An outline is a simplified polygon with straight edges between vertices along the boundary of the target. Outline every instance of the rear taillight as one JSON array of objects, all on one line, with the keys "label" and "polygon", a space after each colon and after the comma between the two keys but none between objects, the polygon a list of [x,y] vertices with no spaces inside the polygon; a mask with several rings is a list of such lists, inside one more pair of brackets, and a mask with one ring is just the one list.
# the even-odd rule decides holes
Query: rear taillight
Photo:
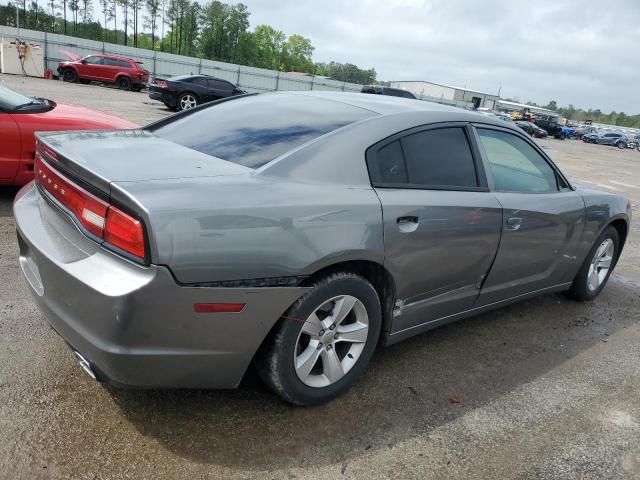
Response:
[{"label": "rear taillight", "polygon": [[167,88],[168,86],[166,81],[159,80],[157,81],[156,82],[156,86],[160,88]]},{"label": "rear taillight", "polygon": [[[144,230],[141,222],[106,202],[98,198],[64,177],[49,165],[43,158],[41,154],[46,147],[39,144],[35,159],[35,179],[37,184],[56,200],[72,214],[81,227],[106,246],[114,247],[142,261],[146,258]],[[45,154],[50,154],[47,150]]]},{"label": "rear taillight", "polygon": [[110,206],[107,212],[104,233],[104,238],[105,242],[139,258],[145,258],[145,245],[143,228],[141,222],[112,206]]}]

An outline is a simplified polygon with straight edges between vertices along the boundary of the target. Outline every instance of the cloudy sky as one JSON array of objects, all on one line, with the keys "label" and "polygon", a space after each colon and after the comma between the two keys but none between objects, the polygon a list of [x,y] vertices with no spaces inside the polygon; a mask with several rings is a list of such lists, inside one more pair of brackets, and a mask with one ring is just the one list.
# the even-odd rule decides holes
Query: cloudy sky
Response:
[{"label": "cloudy sky", "polygon": [[251,13],[251,27],[265,22],[289,34],[298,33],[310,38],[315,48],[314,60],[350,62],[366,68],[375,67],[381,80],[410,80],[421,79],[496,93],[501,85],[501,96],[544,104],[553,99],[560,105],[572,104],[578,107],[622,111],[628,114],[640,113],[640,0],[615,0],[611,2],[600,0],[536,0],[528,2],[512,0],[243,0]]}]

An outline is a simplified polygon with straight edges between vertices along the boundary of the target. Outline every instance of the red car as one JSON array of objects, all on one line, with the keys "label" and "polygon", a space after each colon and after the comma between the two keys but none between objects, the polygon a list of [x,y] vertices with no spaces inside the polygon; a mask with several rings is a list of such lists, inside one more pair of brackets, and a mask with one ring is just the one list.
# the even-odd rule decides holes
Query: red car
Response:
[{"label": "red car", "polygon": [[82,107],[64,104],[45,99],[27,97],[0,85],[0,185],[23,185],[33,179],[35,144],[34,133],[38,131],[95,130],[134,129],[140,126],[116,116]]},{"label": "red car", "polygon": [[142,63],[128,58],[113,55],[93,54],[82,57],[67,51],[60,51],[71,60],[58,63],[57,71],[64,81],[87,83],[94,81],[110,84],[116,84],[120,89],[138,91],[149,81],[149,73],[144,67]]}]

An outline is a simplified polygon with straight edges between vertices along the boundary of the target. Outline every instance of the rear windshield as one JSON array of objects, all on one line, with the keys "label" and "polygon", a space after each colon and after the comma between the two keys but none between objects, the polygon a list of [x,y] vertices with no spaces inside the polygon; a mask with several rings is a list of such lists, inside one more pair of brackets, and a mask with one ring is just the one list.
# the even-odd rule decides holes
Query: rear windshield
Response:
[{"label": "rear windshield", "polygon": [[156,135],[200,152],[251,168],[258,168],[301,145],[339,128],[375,115],[370,111],[338,102],[310,96],[285,94],[263,94],[227,101],[178,118],[153,130]]}]

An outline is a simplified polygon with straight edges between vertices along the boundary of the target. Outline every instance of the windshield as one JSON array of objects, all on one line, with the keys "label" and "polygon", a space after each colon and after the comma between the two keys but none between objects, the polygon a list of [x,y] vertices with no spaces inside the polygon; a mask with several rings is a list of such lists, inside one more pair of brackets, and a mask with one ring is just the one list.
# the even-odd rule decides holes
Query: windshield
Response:
[{"label": "windshield", "polygon": [[375,115],[373,112],[343,103],[308,96],[288,94],[262,94],[257,96],[242,97],[205,108],[175,119],[152,129],[156,135],[184,146],[212,156],[251,168],[257,168],[305,143],[337,129]]},{"label": "windshield", "polygon": [[6,110],[13,110],[22,106],[32,104],[36,101],[32,98],[23,95],[7,88],[3,86],[0,86],[0,107]]}]

